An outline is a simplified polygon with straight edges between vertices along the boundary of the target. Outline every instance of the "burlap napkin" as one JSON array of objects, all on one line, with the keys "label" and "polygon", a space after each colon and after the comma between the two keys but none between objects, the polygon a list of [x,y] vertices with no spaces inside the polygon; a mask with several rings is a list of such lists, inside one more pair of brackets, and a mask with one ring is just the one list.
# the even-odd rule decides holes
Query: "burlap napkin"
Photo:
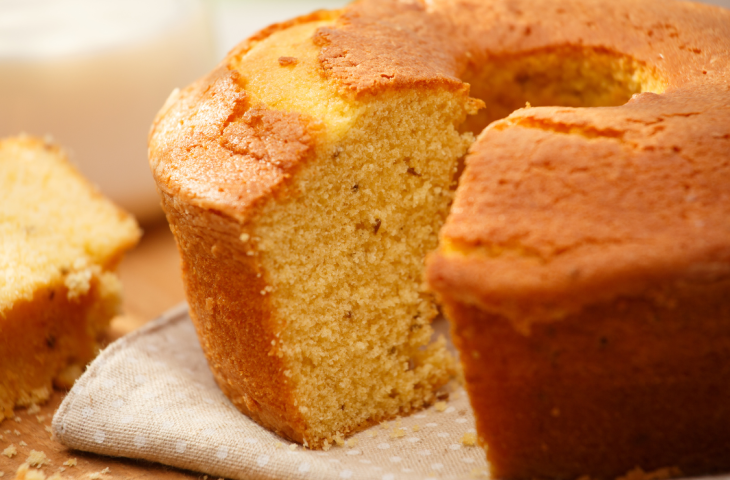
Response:
[{"label": "burlap napkin", "polygon": [[474,420],[466,395],[460,387],[450,396],[450,400],[415,415],[381,425],[355,435],[343,446],[334,446],[328,452],[304,450],[261,427],[236,410],[218,388],[208,368],[186,308],[183,304],[152,323],[112,344],[92,363],[67,396],[54,417],[53,428],[56,437],[67,446],[100,454],[144,459],[218,476],[240,479],[358,479],[389,480],[460,479],[486,475],[485,453],[478,447],[468,445],[474,432]]}]

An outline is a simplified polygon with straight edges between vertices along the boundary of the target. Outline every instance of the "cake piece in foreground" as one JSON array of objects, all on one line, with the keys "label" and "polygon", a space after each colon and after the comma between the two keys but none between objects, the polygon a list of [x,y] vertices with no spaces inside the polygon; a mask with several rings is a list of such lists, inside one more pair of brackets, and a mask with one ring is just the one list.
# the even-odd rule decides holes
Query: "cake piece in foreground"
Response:
[{"label": "cake piece in foreground", "polygon": [[107,200],[69,164],[59,148],[29,136],[0,140],[0,419],[11,416],[14,407],[42,402],[48,398],[53,383],[64,388],[70,386],[97,352],[97,337],[119,311],[121,286],[113,271],[126,251],[136,244],[141,233],[134,219]]}]

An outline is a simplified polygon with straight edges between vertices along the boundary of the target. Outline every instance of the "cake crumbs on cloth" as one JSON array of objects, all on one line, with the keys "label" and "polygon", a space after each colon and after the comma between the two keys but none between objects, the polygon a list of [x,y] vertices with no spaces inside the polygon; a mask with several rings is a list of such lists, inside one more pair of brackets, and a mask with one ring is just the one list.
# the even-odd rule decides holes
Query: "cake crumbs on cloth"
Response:
[{"label": "cake crumbs on cloth", "polygon": [[71,458],[62,464],[66,466],[72,467],[77,465],[77,459],[75,458]]},{"label": "cake crumbs on cloth", "polygon": [[469,446],[471,447],[476,446],[477,442],[477,438],[475,433],[470,432],[466,432],[461,439],[461,443],[465,446]]},{"label": "cake crumbs on cloth", "polygon": [[434,406],[435,410],[439,412],[443,412],[445,411],[447,407],[447,403],[443,401],[438,401],[440,402],[436,402]]},{"label": "cake crumbs on cloth", "polygon": [[405,429],[401,428],[395,428],[390,434],[391,439],[392,438],[399,438],[403,437],[407,434],[406,433]]}]

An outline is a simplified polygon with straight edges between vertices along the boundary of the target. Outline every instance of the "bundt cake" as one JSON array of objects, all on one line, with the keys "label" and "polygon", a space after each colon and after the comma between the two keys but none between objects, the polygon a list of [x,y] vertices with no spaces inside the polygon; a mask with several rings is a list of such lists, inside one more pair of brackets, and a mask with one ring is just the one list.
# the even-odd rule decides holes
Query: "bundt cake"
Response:
[{"label": "bundt cake", "polygon": [[[155,120],[150,137],[150,164],[180,252],[190,311],[218,384],[239,409],[282,435],[319,449],[339,436],[428,404],[454,369],[442,342],[429,343],[436,304],[422,283],[423,255],[432,250],[451,202],[465,152],[479,132],[489,124],[471,150],[438,252],[430,257],[426,279],[452,318],[480,433],[494,476],[508,478],[597,476],[608,478],[638,467],[717,465],[728,442],[730,414],[720,406],[728,392],[728,283],[730,244],[728,182],[730,13],[717,8],[681,2],[576,0],[402,1],[361,0],[338,12],[319,12],[268,28],[236,47],[210,75],[172,95]],[[670,425],[672,413],[684,427]]]},{"label": "bundt cake", "polygon": [[103,198],[67,161],[60,149],[36,138],[18,137],[0,140],[0,420],[12,416],[14,406],[25,406],[47,400],[53,384],[68,388],[97,352],[96,336],[103,331],[120,307],[120,282],[113,272],[123,253],[137,242],[140,232],[134,219]]}]

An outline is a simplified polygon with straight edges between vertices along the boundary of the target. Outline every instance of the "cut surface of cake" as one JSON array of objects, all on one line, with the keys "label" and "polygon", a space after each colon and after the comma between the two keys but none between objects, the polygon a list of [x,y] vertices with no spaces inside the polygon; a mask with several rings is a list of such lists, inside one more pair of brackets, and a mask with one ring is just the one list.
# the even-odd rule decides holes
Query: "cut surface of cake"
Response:
[{"label": "cut surface of cake", "polygon": [[97,337],[119,311],[121,304],[121,284],[113,272],[124,252],[136,244],[141,233],[134,219],[107,200],[69,164],[61,150],[41,140],[29,137],[18,137],[0,140],[0,419],[12,415],[13,406],[25,406],[46,400],[54,383],[61,387],[69,387],[97,352]]}]

